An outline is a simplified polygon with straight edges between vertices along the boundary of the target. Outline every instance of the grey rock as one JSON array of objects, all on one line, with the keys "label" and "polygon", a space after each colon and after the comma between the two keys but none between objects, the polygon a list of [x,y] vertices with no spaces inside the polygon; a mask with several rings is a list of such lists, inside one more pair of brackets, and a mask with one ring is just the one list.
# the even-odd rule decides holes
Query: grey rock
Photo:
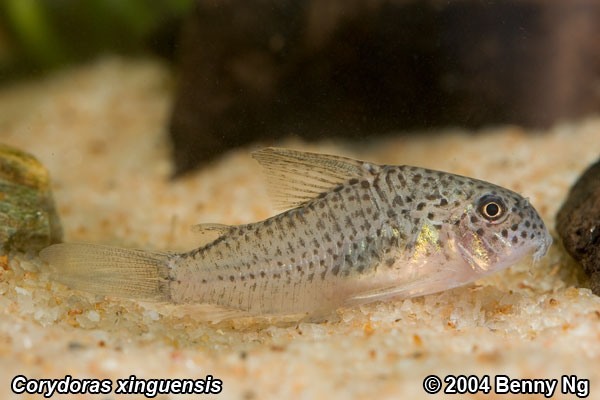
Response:
[{"label": "grey rock", "polygon": [[557,230],[565,248],[573,258],[580,263],[591,280],[591,288],[594,294],[600,295],[600,160],[586,170],[571,189],[568,197],[557,214]]}]

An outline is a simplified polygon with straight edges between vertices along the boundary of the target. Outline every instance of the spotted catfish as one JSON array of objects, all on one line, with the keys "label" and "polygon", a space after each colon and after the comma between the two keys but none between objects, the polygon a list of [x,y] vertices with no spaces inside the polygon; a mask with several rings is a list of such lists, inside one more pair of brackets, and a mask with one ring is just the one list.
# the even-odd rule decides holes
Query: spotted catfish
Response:
[{"label": "spotted catfish", "polygon": [[277,205],[288,210],[263,221],[237,226],[210,224],[199,226],[199,230],[217,232],[218,239],[187,253],[166,253],[124,249],[88,244],[57,244],[44,250],[40,256],[52,265],[54,278],[72,287],[100,294],[180,304],[202,304],[210,307],[209,319],[218,319],[248,315],[323,314],[334,309],[382,300],[398,299],[441,291],[463,285],[505,268],[532,252],[536,261],[545,254],[552,240],[536,210],[519,194],[487,182],[462,176],[410,166],[380,165],[341,157],[274,148],[267,148],[252,154],[265,168],[271,194]]}]

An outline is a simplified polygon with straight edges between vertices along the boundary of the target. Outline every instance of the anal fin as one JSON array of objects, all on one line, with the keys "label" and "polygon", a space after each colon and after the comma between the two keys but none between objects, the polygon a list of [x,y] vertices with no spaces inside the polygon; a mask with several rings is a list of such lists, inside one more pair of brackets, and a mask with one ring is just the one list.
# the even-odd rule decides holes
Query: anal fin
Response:
[{"label": "anal fin", "polygon": [[227,320],[252,317],[252,315],[245,311],[208,304],[162,304],[157,306],[163,312],[167,312],[171,315],[178,317],[189,316],[193,319],[200,322],[210,322],[214,324]]}]

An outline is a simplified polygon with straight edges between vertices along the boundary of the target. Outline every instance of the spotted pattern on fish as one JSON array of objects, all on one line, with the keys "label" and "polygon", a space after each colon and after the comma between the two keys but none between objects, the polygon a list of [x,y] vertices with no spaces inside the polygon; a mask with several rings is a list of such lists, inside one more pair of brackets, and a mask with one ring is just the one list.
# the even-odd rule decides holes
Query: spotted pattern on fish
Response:
[{"label": "spotted pattern on fish", "polygon": [[243,315],[324,314],[336,308],[382,300],[397,299],[437,292],[466,284],[513,264],[532,251],[536,261],[545,254],[552,240],[541,218],[527,200],[515,192],[477,179],[411,166],[381,165],[340,157],[272,148],[268,148],[252,154],[265,168],[269,192],[275,204],[286,211],[260,222],[237,226],[213,224],[198,225],[197,230],[219,234],[212,242],[186,253],[156,253],[86,244],[59,244],[41,252],[41,257],[55,267],[55,279],[74,287],[102,294],[174,303],[208,305],[218,310],[206,317],[219,319]]},{"label": "spotted pattern on fish", "polygon": [[[409,286],[417,294],[438,290],[431,278],[438,274],[444,263],[455,264],[460,250],[474,255],[466,262],[461,255],[460,260],[470,276],[457,272],[455,281],[451,276],[445,277],[447,287],[453,287],[483,276],[497,264],[502,264],[502,255],[493,250],[500,242],[502,247],[512,249],[521,243],[530,248],[546,248],[550,240],[542,220],[528,202],[516,193],[482,181],[423,168],[403,166],[376,166],[370,164],[361,178],[351,178],[297,207],[263,221],[233,228],[231,232],[200,249],[173,257],[171,297],[177,303],[191,302],[208,303],[245,310],[254,315],[315,312],[340,306],[357,294],[376,291],[380,288]],[[487,221],[473,210],[477,207],[477,201],[484,194],[499,197],[508,209],[509,216],[501,225]],[[427,266],[425,260],[439,259],[435,268]],[[455,230],[460,232],[462,241],[457,241]],[[228,279],[221,279],[223,271],[228,271]],[[423,290],[418,289],[419,282],[423,282]]]}]

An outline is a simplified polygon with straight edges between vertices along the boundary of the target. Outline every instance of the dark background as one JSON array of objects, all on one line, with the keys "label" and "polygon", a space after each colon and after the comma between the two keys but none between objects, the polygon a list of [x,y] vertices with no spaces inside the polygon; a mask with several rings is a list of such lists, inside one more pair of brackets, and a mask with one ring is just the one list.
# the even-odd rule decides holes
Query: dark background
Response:
[{"label": "dark background", "polygon": [[537,129],[599,112],[600,102],[600,2],[589,0],[554,2],[535,0],[476,1],[393,0],[255,0],[251,1],[205,0],[54,1],[8,0],[0,4],[0,83],[50,71],[111,52],[130,55],[155,54],[171,62],[178,84],[170,127],[177,175],[194,168],[230,148],[258,140],[269,141],[294,134],[308,139],[340,137],[363,142],[374,135],[451,126],[475,128],[492,124],[516,124]]}]

